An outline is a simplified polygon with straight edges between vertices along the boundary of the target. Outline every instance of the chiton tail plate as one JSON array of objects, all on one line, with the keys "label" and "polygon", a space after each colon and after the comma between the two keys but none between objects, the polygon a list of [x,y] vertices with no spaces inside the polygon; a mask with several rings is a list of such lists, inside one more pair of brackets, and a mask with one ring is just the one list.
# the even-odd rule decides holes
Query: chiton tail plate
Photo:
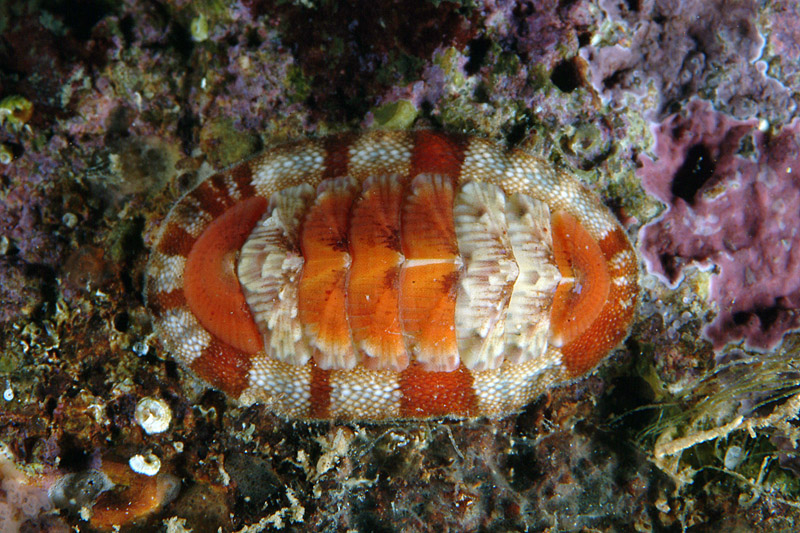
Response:
[{"label": "chiton tail plate", "polygon": [[522,150],[506,150],[486,140],[427,131],[373,133],[339,136],[284,145],[208,178],[181,199],[165,218],[146,272],[146,299],[162,344],[175,358],[198,376],[243,404],[264,403],[277,413],[291,418],[371,420],[412,418],[498,416],[516,411],[553,385],[587,373],[626,336],[638,298],[638,262],[630,242],[614,217],[575,177]]}]

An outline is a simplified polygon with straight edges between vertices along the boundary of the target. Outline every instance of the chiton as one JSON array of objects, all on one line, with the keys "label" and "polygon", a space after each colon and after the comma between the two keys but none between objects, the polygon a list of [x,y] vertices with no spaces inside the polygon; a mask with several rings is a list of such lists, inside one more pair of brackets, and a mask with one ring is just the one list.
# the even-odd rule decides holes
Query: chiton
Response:
[{"label": "chiton", "polygon": [[243,404],[262,403],[280,415],[293,418],[369,420],[440,417],[500,416],[516,411],[553,385],[587,373],[626,336],[638,298],[638,262],[633,248],[614,216],[574,176],[522,150],[506,150],[484,139],[426,131],[400,132],[373,131],[359,135],[340,135],[281,146],[206,179],[173,206],[162,225],[146,271],[146,300],[163,346],[190,371]]}]

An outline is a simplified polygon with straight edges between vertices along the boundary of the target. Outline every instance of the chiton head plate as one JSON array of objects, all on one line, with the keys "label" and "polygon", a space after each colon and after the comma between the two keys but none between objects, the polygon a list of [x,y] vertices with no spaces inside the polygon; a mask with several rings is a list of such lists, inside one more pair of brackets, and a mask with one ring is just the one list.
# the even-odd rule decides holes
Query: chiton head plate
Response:
[{"label": "chiton head plate", "polygon": [[146,298],[162,343],[175,358],[200,377],[242,403],[264,403],[277,413],[291,418],[376,420],[409,418],[499,416],[516,411],[552,385],[582,375],[594,366],[626,336],[639,294],[637,257],[617,220],[573,176],[524,151],[503,149],[485,140],[427,131],[372,133],[338,136],[277,147],[204,181],[172,207],[157,239],[146,274]]}]

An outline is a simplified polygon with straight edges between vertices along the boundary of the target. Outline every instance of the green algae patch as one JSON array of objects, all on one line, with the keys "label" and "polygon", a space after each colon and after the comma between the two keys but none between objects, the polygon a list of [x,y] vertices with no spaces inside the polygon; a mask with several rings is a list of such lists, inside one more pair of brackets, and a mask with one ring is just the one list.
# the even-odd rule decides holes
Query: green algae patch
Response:
[{"label": "green algae patch", "polygon": [[385,104],[373,110],[373,115],[378,126],[387,129],[393,129],[400,130],[409,128],[417,117],[418,111],[412,102],[404,100]]}]

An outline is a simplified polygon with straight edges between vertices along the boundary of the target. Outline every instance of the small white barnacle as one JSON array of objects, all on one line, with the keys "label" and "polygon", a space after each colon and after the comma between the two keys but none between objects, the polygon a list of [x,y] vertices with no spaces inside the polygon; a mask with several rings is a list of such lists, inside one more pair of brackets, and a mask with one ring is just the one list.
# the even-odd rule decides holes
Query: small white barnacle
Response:
[{"label": "small white barnacle", "polygon": [[162,399],[150,397],[144,397],[137,403],[134,414],[135,419],[147,434],[154,434],[163,432],[167,430],[171,421],[172,415],[171,410],[167,403]]},{"label": "small white barnacle", "polygon": [[149,351],[149,345],[145,342],[140,341],[133,344],[131,349],[136,355],[140,357],[144,357]]},{"label": "small white barnacle", "polygon": [[154,476],[159,472],[161,465],[160,459],[152,453],[148,453],[147,455],[136,454],[129,459],[129,465],[132,470],[137,473],[149,476]]},{"label": "small white barnacle", "polygon": [[743,462],[747,455],[741,447],[733,445],[727,448],[724,458],[724,465],[726,469],[730,470],[734,470]]}]

